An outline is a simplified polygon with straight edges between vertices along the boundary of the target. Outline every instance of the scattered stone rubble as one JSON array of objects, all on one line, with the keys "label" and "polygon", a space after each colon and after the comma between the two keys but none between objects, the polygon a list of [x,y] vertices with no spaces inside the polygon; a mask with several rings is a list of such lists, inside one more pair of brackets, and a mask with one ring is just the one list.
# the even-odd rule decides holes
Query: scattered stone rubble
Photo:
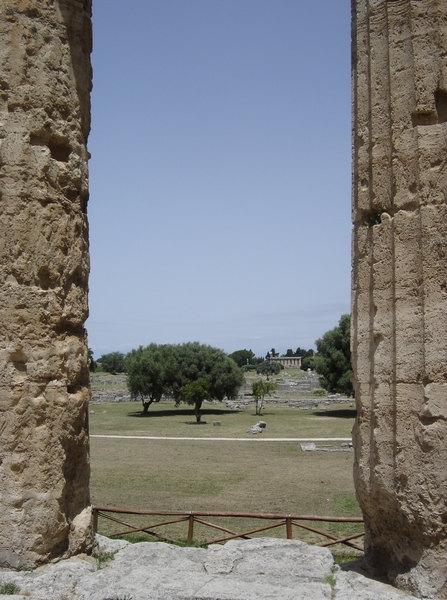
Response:
[{"label": "scattered stone rubble", "polygon": [[[352,404],[353,400],[338,394],[310,397],[318,387],[318,378],[313,374],[306,374],[304,381],[304,387],[299,386],[301,379],[292,377],[286,373],[278,383],[278,389],[276,395],[266,398],[264,401],[270,404],[287,404],[292,408],[296,408],[304,410],[315,410],[323,404],[329,405],[333,403],[347,403]],[[126,376],[97,373],[92,378],[92,395],[91,404],[99,404],[109,402],[130,402],[131,398],[126,386]],[[255,401],[251,394],[251,386],[247,385],[236,400],[225,399],[223,402],[228,409],[236,411],[243,410]],[[204,405],[220,405],[215,399],[211,401],[205,400]],[[170,397],[160,402],[171,402]],[[309,387],[311,381],[313,387]]]},{"label": "scattered stone rubble", "polygon": [[266,427],[266,422],[264,421],[259,421],[258,423],[252,426],[246,431],[247,433],[258,434],[263,432],[263,431]]},{"label": "scattered stone rubble", "polygon": [[131,401],[131,396],[127,389],[127,379],[126,375],[113,375],[105,373],[103,374],[95,374],[91,381],[91,389],[92,391],[91,404],[99,404],[109,402],[127,402]]},{"label": "scattered stone rubble", "polygon": [[101,390],[92,391],[92,395],[91,404],[100,404],[110,402],[128,402],[132,401],[130,394],[126,392],[117,392]]},{"label": "scattered stone rubble", "polygon": [[302,451],[311,451],[334,452],[351,452],[353,449],[353,444],[350,442],[341,444],[340,447],[334,447],[332,444],[318,445],[312,442],[308,442],[302,443],[300,445]]},{"label": "scattered stone rubble", "polygon": [[318,408],[319,402],[318,400],[302,399],[295,399],[297,400],[292,400],[288,402],[288,406],[292,408],[297,408],[303,410],[314,410]]}]

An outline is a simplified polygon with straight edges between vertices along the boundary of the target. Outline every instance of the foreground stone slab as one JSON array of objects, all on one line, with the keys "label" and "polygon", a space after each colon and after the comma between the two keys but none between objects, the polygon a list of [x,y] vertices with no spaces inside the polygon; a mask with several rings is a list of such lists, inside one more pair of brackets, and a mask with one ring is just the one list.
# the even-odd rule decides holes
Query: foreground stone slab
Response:
[{"label": "foreground stone slab", "polygon": [[332,554],[327,549],[309,546],[299,541],[267,539],[232,541],[223,546],[214,545],[207,549],[183,548],[161,543],[148,543],[130,544],[112,541],[98,536],[102,552],[116,552],[114,558],[99,569],[98,564],[92,557],[78,557],[40,568],[33,572],[20,573],[9,571],[0,572],[0,580],[16,583],[24,595],[17,598],[32,600],[114,600],[118,599],[139,600],[326,600],[407,600],[413,597],[382,583],[367,578],[357,572],[342,571],[334,567]]},{"label": "foreground stone slab", "polygon": [[366,561],[373,573],[386,573],[396,584],[416,595],[434,595],[447,599],[447,327],[447,61],[447,2],[443,0],[354,0],[353,5],[353,83],[354,99],[353,122],[353,224],[352,355],[358,416],[354,431],[356,492],[365,518],[365,539]]},{"label": "foreground stone slab", "polygon": [[87,208],[88,188],[86,144],[90,126],[91,50],[91,0],[0,0],[0,417],[1,444],[0,461],[0,564],[18,568],[87,550],[91,541],[88,482],[89,476],[87,406],[89,398],[89,378],[84,323],[88,314],[87,283],[89,269]]}]

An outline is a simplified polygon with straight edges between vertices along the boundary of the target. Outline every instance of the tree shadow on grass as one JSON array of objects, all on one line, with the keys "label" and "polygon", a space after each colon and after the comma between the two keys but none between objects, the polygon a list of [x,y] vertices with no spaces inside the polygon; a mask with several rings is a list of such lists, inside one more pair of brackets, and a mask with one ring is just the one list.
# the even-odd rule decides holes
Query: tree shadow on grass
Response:
[{"label": "tree shadow on grass", "polygon": [[[149,408],[148,412],[138,411],[126,413],[128,417],[140,417],[144,418],[149,417],[153,418],[171,416],[183,416],[190,417],[194,412],[194,408],[184,409],[169,409],[171,410],[164,409],[154,410]],[[238,411],[219,409],[207,409],[209,408],[200,410],[202,416],[217,416],[233,414],[238,414]]]},{"label": "tree shadow on grass", "polygon": [[357,413],[356,409],[334,409],[336,410],[313,411],[313,415],[323,417],[327,416],[325,417],[347,418],[351,419],[356,417]]}]

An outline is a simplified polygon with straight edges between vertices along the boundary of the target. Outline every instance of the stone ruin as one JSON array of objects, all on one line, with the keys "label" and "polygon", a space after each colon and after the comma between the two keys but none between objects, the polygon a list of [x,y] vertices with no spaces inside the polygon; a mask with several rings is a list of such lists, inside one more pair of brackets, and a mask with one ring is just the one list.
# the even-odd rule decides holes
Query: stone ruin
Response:
[{"label": "stone ruin", "polygon": [[88,404],[89,396],[89,372],[84,322],[88,314],[87,293],[89,266],[87,208],[88,193],[87,140],[90,128],[91,50],[91,0],[2,0],[0,10],[0,189],[1,210],[0,275],[2,285],[0,295],[1,443],[0,466],[0,565],[17,568],[34,566],[42,562],[88,550],[91,543],[91,518],[89,506]]},{"label": "stone ruin", "polygon": [[375,572],[387,574],[396,585],[420,596],[447,598],[447,502],[447,202],[447,2],[443,0],[354,0],[353,7],[353,223],[352,350],[358,416],[354,434],[356,491],[366,521],[366,563]]},{"label": "stone ruin", "polygon": [[[355,435],[355,477],[358,496],[366,520],[366,560],[371,569],[389,575],[396,584],[419,594],[446,598],[447,389],[447,337],[446,333],[447,271],[446,157],[447,143],[447,3],[443,0],[353,0],[353,78],[354,106],[352,343],[358,413]],[[0,91],[1,296],[1,360],[0,565],[21,568],[89,550],[91,543],[87,406],[90,395],[84,322],[87,316],[88,238],[86,207],[88,198],[87,141],[90,126],[91,50],[91,0],[3,0],[0,10]]]}]

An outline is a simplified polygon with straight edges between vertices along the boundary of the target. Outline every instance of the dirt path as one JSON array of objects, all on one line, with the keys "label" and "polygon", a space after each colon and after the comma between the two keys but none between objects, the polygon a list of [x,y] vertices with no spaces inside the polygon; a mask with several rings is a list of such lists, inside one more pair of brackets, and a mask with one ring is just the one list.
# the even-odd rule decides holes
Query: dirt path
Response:
[{"label": "dirt path", "polygon": [[166,437],[144,436],[118,435],[98,435],[92,434],[91,438],[121,439],[146,440],[168,440],[207,441],[220,441],[243,442],[352,442],[352,437],[322,438],[313,438],[309,437],[299,438],[247,438],[233,438],[197,437]]}]

